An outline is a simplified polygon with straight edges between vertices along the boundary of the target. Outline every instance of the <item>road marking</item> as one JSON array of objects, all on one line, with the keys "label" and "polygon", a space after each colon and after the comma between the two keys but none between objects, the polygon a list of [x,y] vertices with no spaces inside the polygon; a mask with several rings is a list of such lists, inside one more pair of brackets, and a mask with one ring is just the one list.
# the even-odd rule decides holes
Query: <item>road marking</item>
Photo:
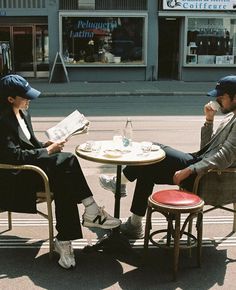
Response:
[{"label": "road marking", "polygon": [[[13,249],[28,248],[36,248],[47,249],[49,248],[49,244],[48,240],[33,239],[17,238],[4,238],[3,235],[0,239],[0,249],[10,249],[15,248]],[[204,237],[202,243],[202,247],[236,247],[236,237],[216,237],[210,238]],[[97,243],[97,239],[82,239],[73,241],[73,249],[82,249],[88,245],[94,245]],[[133,249],[139,249],[143,248],[143,239],[135,240],[130,239],[130,243]],[[163,245],[163,241],[159,239],[154,239],[155,242],[159,242]],[[156,247],[149,242],[149,248],[154,248]],[[184,244],[186,241],[186,239],[181,240],[181,244]]]},{"label": "road marking", "polygon": [[[0,237],[0,249],[15,248],[40,248],[47,249],[49,248],[49,244],[47,240],[35,239],[27,239],[19,237],[19,238],[9,238],[2,235]],[[226,237],[222,236],[208,237],[204,237],[202,243],[203,247],[236,247],[236,233],[235,236]],[[48,223],[45,219],[26,219],[22,218],[20,219],[13,219],[13,227],[36,227],[40,226],[47,227]],[[233,215],[231,216],[204,216],[203,223],[204,225],[211,224],[226,224],[230,226],[233,222]],[[99,240],[95,239],[81,239],[79,240],[73,241],[73,247],[76,249],[82,249],[88,245],[94,245]],[[158,226],[166,225],[166,221],[165,218],[159,217],[152,218],[152,223],[153,227]],[[143,248],[143,238],[138,240],[130,240],[130,243],[133,248]],[[0,231],[4,231],[8,225],[8,219],[0,219]],[[121,218],[122,222],[126,222],[127,218]],[[143,225],[145,225],[145,219],[143,219]],[[156,247],[150,244],[150,248]],[[181,242],[182,243],[186,241],[184,238]],[[160,239],[153,239],[156,241],[160,241]],[[12,233],[10,231],[6,233]]]},{"label": "road marking", "polygon": [[[29,219],[31,218],[13,218],[12,221],[13,226],[47,226],[49,222],[45,219],[38,218]],[[213,224],[211,223],[218,224],[218,223],[223,224],[227,223],[229,224],[233,223],[233,213],[232,215],[218,216],[204,216],[203,219],[203,224]],[[162,217],[153,217],[152,220],[152,225],[162,225],[166,224],[166,218]],[[0,226],[4,226],[3,227],[8,225],[8,219],[5,218],[0,220]],[[128,219],[126,218],[121,218],[121,221],[124,222]],[[185,217],[183,214],[181,221],[182,222],[184,221]],[[145,218],[143,218],[143,223],[145,226]],[[53,223],[55,224],[55,219]]]}]

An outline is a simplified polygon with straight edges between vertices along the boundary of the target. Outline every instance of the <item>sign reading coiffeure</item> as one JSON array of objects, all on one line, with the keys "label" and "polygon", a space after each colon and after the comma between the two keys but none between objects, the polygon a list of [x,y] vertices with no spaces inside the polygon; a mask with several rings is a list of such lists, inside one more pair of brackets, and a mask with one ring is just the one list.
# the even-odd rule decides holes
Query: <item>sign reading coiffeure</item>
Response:
[{"label": "sign reading coiffeure", "polygon": [[220,11],[224,11],[235,10],[236,12],[236,0],[163,0],[163,9],[166,10],[203,10]]}]

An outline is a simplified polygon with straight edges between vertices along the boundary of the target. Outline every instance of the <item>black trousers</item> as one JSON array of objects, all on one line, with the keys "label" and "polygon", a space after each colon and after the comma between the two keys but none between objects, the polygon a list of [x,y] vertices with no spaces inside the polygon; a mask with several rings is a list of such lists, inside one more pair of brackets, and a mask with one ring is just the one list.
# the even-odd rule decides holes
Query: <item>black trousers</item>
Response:
[{"label": "black trousers", "polygon": [[54,194],[56,222],[56,228],[58,232],[57,238],[60,240],[74,240],[82,237],[82,234],[78,209],[78,204],[85,198],[92,196],[92,193],[87,183],[76,156],[70,153],[63,152],[50,155],[50,159],[40,160],[40,164],[36,164],[39,166],[48,174],[51,190]]},{"label": "black trousers", "polygon": [[[183,169],[196,162],[200,160],[199,158],[189,153],[185,153],[165,145],[156,143],[165,151],[166,155],[165,159],[160,162],[155,163],[150,165],[140,166],[127,166],[122,170],[127,179],[132,182],[136,180],[136,184],[133,197],[131,208],[131,212],[135,214],[140,216],[144,216],[147,208],[148,197],[152,194],[153,188],[155,184],[168,184],[173,185],[173,177],[175,172],[179,170]],[[194,180],[196,176],[193,174],[186,179],[182,184],[183,188],[187,189],[191,191],[193,186]]]}]

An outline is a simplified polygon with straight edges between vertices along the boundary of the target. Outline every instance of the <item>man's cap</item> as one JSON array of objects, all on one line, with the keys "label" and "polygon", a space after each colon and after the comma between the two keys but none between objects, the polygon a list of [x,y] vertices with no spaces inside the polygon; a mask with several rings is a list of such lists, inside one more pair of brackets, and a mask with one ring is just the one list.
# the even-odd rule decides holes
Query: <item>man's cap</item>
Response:
[{"label": "man's cap", "polygon": [[217,82],[215,89],[212,90],[207,93],[207,96],[216,97],[225,94],[223,93],[236,94],[236,75],[230,75],[222,78]]},{"label": "man's cap", "polygon": [[0,95],[5,97],[12,96],[12,97],[19,96],[26,99],[32,100],[37,98],[41,93],[41,92],[31,87],[27,81],[22,77],[16,74],[11,74],[4,76],[0,81]]}]

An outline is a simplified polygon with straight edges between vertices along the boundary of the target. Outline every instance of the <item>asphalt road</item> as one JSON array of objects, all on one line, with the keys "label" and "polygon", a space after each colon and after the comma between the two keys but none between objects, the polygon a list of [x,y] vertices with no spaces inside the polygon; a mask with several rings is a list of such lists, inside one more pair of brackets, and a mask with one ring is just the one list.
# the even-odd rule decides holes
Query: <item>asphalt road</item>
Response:
[{"label": "asphalt road", "polygon": [[172,96],[148,95],[144,96],[140,95],[141,96],[90,96],[80,97],[82,96],[74,97],[73,96],[67,97],[48,97],[40,98],[31,102],[31,112],[33,117],[45,117],[66,116],[74,110],[77,109],[86,116],[166,116],[170,115],[175,116],[198,116],[202,115],[204,104],[208,102],[211,98],[204,96]]}]

